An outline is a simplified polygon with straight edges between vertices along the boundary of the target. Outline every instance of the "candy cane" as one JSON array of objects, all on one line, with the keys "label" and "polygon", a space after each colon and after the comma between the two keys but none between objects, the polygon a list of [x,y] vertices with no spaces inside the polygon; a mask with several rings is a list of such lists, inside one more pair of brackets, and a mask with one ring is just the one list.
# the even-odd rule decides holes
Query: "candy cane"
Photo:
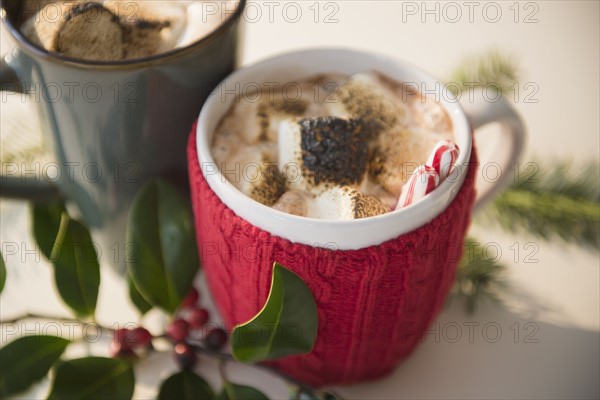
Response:
[{"label": "candy cane", "polygon": [[409,180],[404,186],[398,203],[395,209],[398,209],[409,206],[422,198],[434,190],[438,185],[440,181],[440,177],[438,173],[434,168],[427,165],[421,165],[414,171]]},{"label": "candy cane", "polygon": [[439,174],[441,181],[445,180],[450,173],[459,155],[459,148],[455,143],[445,140],[437,142],[428,160],[427,164],[435,169]]}]

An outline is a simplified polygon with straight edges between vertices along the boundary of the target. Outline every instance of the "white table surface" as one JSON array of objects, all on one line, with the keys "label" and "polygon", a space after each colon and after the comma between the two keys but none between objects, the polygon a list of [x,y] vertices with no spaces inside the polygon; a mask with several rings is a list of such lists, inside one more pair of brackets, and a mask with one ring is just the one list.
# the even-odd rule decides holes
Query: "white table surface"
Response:
[{"label": "white table surface", "polygon": [[[343,46],[374,51],[413,62],[443,79],[466,56],[499,49],[513,56],[522,73],[520,88],[529,82],[538,86],[537,103],[516,102],[515,106],[522,115],[529,131],[525,162],[535,159],[550,163],[555,159],[582,161],[600,159],[600,111],[599,57],[600,53],[599,5],[598,1],[540,1],[520,3],[519,23],[514,22],[514,1],[476,2],[471,23],[466,2],[457,2],[463,18],[455,23],[448,21],[456,16],[445,2],[364,1],[323,2],[318,3],[321,13],[315,23],[314,1],[274,2],[271,22],[266,2],[253,2],[254,11],[261,10],[263,16],[247,15],[243,56],[244,64],[284,51],[315,46]],[[476,224],[470,232],[483,243],[495,242],[502,251],[501,262],[508,266],[506,278],[511,288],[500,304],[482,303],[474,315],[467,315],[458,302],[443,311],[433,329],[413,355],[390,376],[380,381],[336,389],[347,399],[452,399],[456,398],[491,399],[596,399],[600,397],[600,270],[598,253],[558,242],[547,242],[525,235],[509,235],[495,228]],[[27,311],[56,314],[68,313],[54,293],[51,270],[45,262],[20,250],[17,255],[7,256],[8,282],[0,301],[0,317],[6,319]],[[124,285],[113,271],[104,267],[99,308],[100,321],[107,325],[136,321],[135,313],[127,304]],[[26,204],[2,200],[0,230],[2,249],[14,243],[22,250],[34,248],[29,232],[29,217]],[[31,104],[4,98],[0,104],[2,140],[29,140],[21,131],[36,131]],[[176,369],[167,352],[154,355],[137,368],[136,399],[153,398],[157,381]],[[267,373],[248,367],[228,366],[231,380],[258,386],[274,399],[287,399],[287,389],[281,381]],[[528,243],[538,244],[537,263],[525,262],[523,252],[516,263],[510,247],[516,242],[521,248]],[[217,387],[219,383],[214,361],[202,359],[198,371]],[[48,391],[46,381],[19,398],[43,398]],[[324,23],[326,13],[336,9],[337,23]],[[535,9],[537,22],[524,24],[523,18]],[[0,53],[5,54],[10,48],[2,31]],[[16,337],[3,329],[0,346]],[[433,11],[437,4],[440,20],[436,23],[435,14],[423,14],[424,7]],[[104,343],[91,347],[97,355],[107,351]],[[161,316],[150,315],[145,323],[153,327]],[[290,22],[298,7],[303,15],[297,23]],[[496,9],[503,11],[499,21],[492,24]],[[492,340],[498,327],[503,331],[496,341]],[[416,9],[418,14],[406,13]]]}]

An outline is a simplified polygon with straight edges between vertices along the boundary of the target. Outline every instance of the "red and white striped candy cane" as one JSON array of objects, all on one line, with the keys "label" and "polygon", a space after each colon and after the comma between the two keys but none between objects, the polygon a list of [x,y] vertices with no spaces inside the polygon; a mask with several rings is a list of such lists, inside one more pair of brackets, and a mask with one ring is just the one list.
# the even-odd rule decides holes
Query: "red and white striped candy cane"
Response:
[{"label": "red and white striped candy cane", "polygon": [[459,155],[459,147],[454,143],[447,140],[443,140],[438,142],[437,142],[427,162],[427,164],[435,169],[438,173],[442,181],[445,180],[450,173]]},{"label": "red and white striped candy cane", "polygon": [[427,165],[420,165],[413,173],[408,181],[404,186],[398,203],[396,209],[406,207],[416,202],[434,190],[438,186],[440,179],[438,172],[434,168]]}]

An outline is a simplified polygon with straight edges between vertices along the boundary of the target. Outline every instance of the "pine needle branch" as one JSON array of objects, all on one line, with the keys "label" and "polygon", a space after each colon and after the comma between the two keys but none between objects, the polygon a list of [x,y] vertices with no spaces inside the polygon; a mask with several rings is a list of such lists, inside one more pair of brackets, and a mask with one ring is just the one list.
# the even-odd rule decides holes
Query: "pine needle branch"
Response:
[{"label": "pine needle branch", "polygon": [[578,169],[567,162],[562,162],[551,171],[542,167],[535,175],[520,173],[519,179],[490,206],[486,210],[486,220],[496,222],[507,231],[514,233],[529,233],[544,239],[560,238],[567,242],[600,250],[600,171],[598,163],[590,163]]},{"label": "pine needle branch", "polygon": [[456,278],[455,285],[449,300],[450,301],[457,298],[465,302],[466,308],[469,313],[473,313],[479,300],[486,298],[493,301],[497,301],[499,295],[506,287],[502,277],[506,267],[497,263],[490,258],[485,256],[480,243],[472,238],[468,238],[465,242],[464,247],[464,253],[458,268]]},{"label": "pine needle branch", "polygon": [[451,76],[450,82],[457,84],[463,89],[475,87],[494,87],[502,93],[507,93],[518,79],[519,73],[518,68],[511,59],[511,57],[496,50],[493,50],[485,54],[466,58],[457,68]]},{"label": "pine needle branch", "polygon": [[[560,162],[551,168],[538,168],[540,163],[527,163],[520,172],[513,185],[500,196],[486,211],[482,216],[490,222],[495,222],[511,233],[524,232],[546,239],[560,238],[567,242],[600,250],[600,168],[598,162],[590,163],[578,169],[568,162]],[[479,300],[483,298],[497,300],[499,295],[506,287],[502,277],[505,267],[484,256],[479,243],[469,238],[465,243],[465,252],[458,269],[454,288],[449,300],[460,298],[465,302],[468,312],[473,312]],[[509,57],[497,51],[492,51],[486,54],[466,59],[451,77],[450,82],[456,84],[462,90],[478,87],[494,87],[502,93],[508,93],[518,80],[519,70]]]}]

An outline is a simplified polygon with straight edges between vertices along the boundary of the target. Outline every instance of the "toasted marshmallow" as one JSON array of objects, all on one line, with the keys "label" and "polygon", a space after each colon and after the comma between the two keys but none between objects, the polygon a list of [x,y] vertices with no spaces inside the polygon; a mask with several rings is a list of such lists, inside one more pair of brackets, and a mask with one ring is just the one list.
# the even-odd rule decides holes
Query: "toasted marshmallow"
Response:
[{"label": "toasted marshmallow", "polygon": [[30,41],[34,44],[48,51],[57,52],[57,38],[64,21],[64,12],[62,4],[56,5],[52,2],[41,0],[27,0],[24,4],[24,13],[23,17],[26,18],[20,29],[22,34]]},{"label": "toasted marshmallow", "polygon": [[280,173],[274,161],[274,150],[272,144],[263,143],[255,146],[245,146],[239,149],[228,162],[219,165],[222,173],[234,186],[248,196],[257,201],[268,206],[274,205],[285,191],[285,179]]},{"label": "toasted marshmallow", "polygon": [[257,118],[259,129],[259,139],[267,138],[272,141],[277,140],[279,127],[282,122],[292,118],[297,118],[303,115],[307,108],[307,102],[300,100],[291,101],[278,94],[273,101],[264,101],[258,105],[257,112]]},{"label": "toasted marshmallow", "polygon": [[369,157],[368,176],[370,180],[379,185],[396,198],[400,195],[403,186],[408,180],[415,169],[426,162],[431,149],[437,141],[437,136],[429,132],[419,129],[408,129],[396,128],[378,137]]},{"label": "toasted marshmallow", "polygon": [[[33,43],[49,51],[59,53],[69,57],[97,61],[120,60],[123,56],[124,52],[123,33],[117,16],[102,6],[99,2],[89,1],[80,1],[78,2],[39,2],[39,12],[27,20],[21,27],[21,32]],[[54,15],[58,12],[63,15]]]},{"label": "toasted marshmallow", "polygon": [[324,117],[326,116],[344,118],[350,118],[351,116],[341,103],[337,97],[340,87],[347,79],[346,75],[334,73],[328,73],[326,74],[318,75],[304,82],[300,86],[302,93],[302,98],[308,105],[307,109],[303,116],[306,117]]},{"label": "toasted marshmallow", "polygon": [[390,208],[383,203],[376,197],[365,195],[352,187],[344,186],[335,186],[322,193],[309,203],[307,216],[314,218],[334,220],[348,220],[364,218],[380,215],[390,211]]},{"label": "toasted marshmallow", "polygon": [[452,123],[448,115],[445,111],[442,105],[436,102],[431,98],[421,94],[414,96],[411,100],[411,114],[416,124],[424,129],[451,136]]},{"label": "toasted marshmallow", "polygon": [[279,168],[288,181],[290,188],[308,191],[316,194],[321,192],[331,185],[358,185],[364,178],[368,153],[367,137],[362,122],[358,120],[329,117],[319,117],[290,121],[282,121],[279,127],[278,143],[279,155]]},{"label": "toasted marshmallow", "polygon": [[[82,59],[102,61],[116,61],[150,56],[188,45],[203,38],[218,27],[226,17],[230,16],[238,5],[235,1],[229,0],[207,7],[204,1],[185,0],[169,1],[93,0],[89,1],[79,0],[26,0],[26,21],[21,28],[21,32],[35,44],[47,50]],[[37,11],[35,15],[31,15],[33,10]],[[92,7],[90,3],[98,5]]]},{"label": "toasted marshmallow", "polygon": [[147,1],[113,0],[104,2],[104,6],[119,16],[123,28],[125,47],[125,53],[124,58],[130,59],[151,56],[175,48],[178,40],[185,29],[187,21],[187,11],[188,1]]},{"label": "toasted marshmallow", "polygon": [[362,119],[370,136],[374,137],[383,131],[391,129],[405,114],[405,109],[399,106],[399,102],[395,95],[381,82],[378,74],[374,73],[360,73],[351,76],[348,80],[341,85],[336,96],[336,101],[328,105],[331,115],[340,116],[348,116]]},{"label": "toasted marshmallow", "polygon": [[294,215],[301,216],[306,216],[308,211],[308,202],[310,201],[310,197],[307,193],[299,191],[286,191],[272,207],[277,210]]}]

